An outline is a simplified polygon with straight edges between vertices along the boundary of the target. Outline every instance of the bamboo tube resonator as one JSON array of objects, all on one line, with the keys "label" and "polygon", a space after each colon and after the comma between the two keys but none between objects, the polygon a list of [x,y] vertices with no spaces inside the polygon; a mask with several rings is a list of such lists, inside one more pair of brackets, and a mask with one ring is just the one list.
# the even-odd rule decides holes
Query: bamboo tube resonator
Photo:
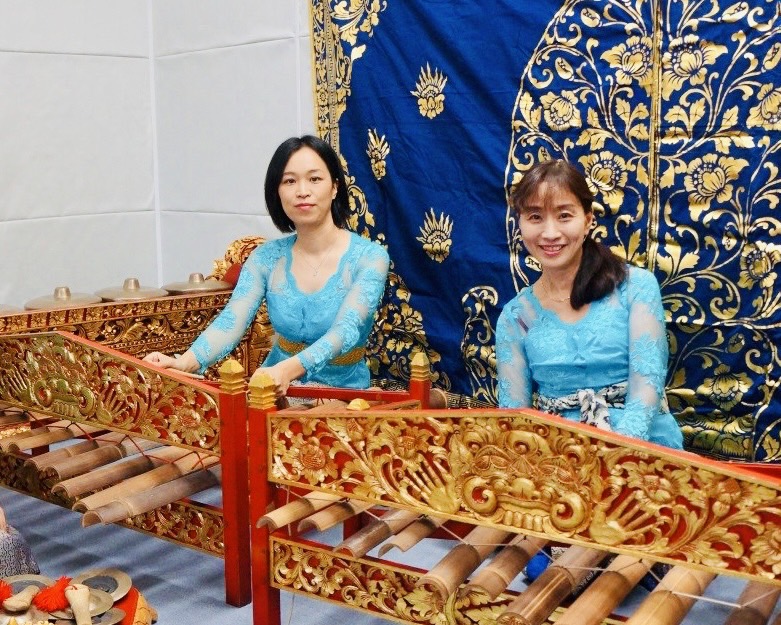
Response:
[{"label": "bamboo tube resonator", "polygon": [[490,527],[478,526],[469,532],[462,542],[457,545],[432,569],[418,579],[415,586],[430,588],[443,601],[457,590],[461,583],[481,564],[483,560],[510,536],[510,532]]},{"label": "bamboo tube resonator", "polygon": [[334,551],[347,553],[353,557],[361,557],[367,553],[373,548],[414,522],[421,515],[416,512],[398,509],[389,511],[352,535],[335,547]]},{"label": "bamboo tube resonator", "polygon": [[601,561],[607,556],[606,552],[584,547],[574,546],[568,548],[559,558],[551,563],[532,583],[528,588],[514,599],[496,622],[500,625],[541,625],[586,578]]},{"label": "bamboo tube resonator", "polygon": [[341,496],[329,493],[313,491],[293,501],[267,513],[256,522],[257,528],[267,526],[271,532],[285,525],[294,523],[341,500]]},{"label": "bamboo tube resonator", "polygon": [[88,510],[82,517],[82,526],[87,527],[98,523],[105,524],[116,522],[136,516],[210,488],[220,485],[221,468],[217,466],[210,469],[193,472],[165,483],[149,488],[128,496],[121,497],[107,504],[92,510]]},{"label": "bamboo tube resonator", "polygon": [[459,591],[462,597],[474,592],[480,592],[494,599],[500,595],[521,572],[533,556],[546,545],[547,539],[518,535],[507,544],[488,565],[483,568],[468,582]]}]

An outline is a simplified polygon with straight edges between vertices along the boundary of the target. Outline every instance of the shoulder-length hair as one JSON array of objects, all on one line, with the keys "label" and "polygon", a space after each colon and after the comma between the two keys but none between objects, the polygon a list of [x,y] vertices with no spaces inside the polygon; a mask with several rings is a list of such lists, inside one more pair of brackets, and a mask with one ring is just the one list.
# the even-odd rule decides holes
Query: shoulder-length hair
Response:
[{"label": "shoulder-length hair", "polygon": [[279,189],[286,166],[291,156],[300,149],[307,147],[315,151],[325,163],[332,179],[336,184],[336,196],[332,202],[331,212],[334,223],[338,228],[343,228],[347,225],[349,214],[349,202],[345,177],[338,154],[328,143],[312,135],[306,135],[299,137],[292,137],[284,141],[276,150],[269,163],[264,184],[265,199],[269,215],[277,229],[283,232],[295,232],[295,226],[284,211],[279,194]]},{"label": "shoulder-length hair", "polygon": [[[570,295],[570,303],[573,308],[577,309],[610,293],[625,280],[628,272],[626,261],[612,253],[607,247],[587,236],[583,244],[583,252]],[[533,198],[542,184],[547,183],[564,187],[576,197],[587,215],[593,212],[594,197],[583,174],[569,162],[562,160],[551,160],[535,164],[512,189],[510,195],[511,205],[518,213],[522,213],[529,200]]]}]

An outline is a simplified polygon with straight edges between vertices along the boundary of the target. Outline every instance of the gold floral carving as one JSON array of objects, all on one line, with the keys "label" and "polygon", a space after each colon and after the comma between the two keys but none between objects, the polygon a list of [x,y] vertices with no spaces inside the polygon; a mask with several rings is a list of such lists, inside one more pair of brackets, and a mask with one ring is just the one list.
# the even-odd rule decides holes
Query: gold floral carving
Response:
[{"label": "gold floral carving", "polygon": [[444,89],[447,83],[447,77],[442,74],[436,67],[433,73],[428,63],[425,69],[421,67],[415,91],[409,92],[416,97],[420,115],[429,119],[433,119],[444,111],[444,106],[445,100]]},{"label": "gold floral carving", "polygon": [[229,297],[229,293],[213,293],[200,295],[171,297],[135,302],[112,302],[58,310],[29,312],[0,317],[0,336],[29,332],[63,330],[133,355],[142,355],[154,350],[169,352],[183,351],[206,326],[218,311],[223,308]]},{"label": "gold floral carving", "polygon": [[265,238],[258,236],[247,236],[235,240],[230,243],[223,258],[213,260],[213,270],[209,277],[220,280],[224,279],[227,272],[233,265],[240,265],[244,263],[254,249],[265,242]]},{"label": "gold floral carving", "polygon": [[[371,614],[402,622],[441,625],[494,625],[513,597],[513,593],[503,593],[493,600],[480,593],[454,593],[443,603],[438,594],[415,586],[422,574],[419,570],[391,565],[381,560],[355,559],[309,543],[303,544],[277,536],[271,536],[271,585],[284,590],[291,591],[334,602]],[[555,623],[563,612],[561,608],[543,623]],[[605,619],[603,625],[617,625],[618,621]]]},{"label": "gold floral carving", "polygon": [[271,481],[334,492],[379,504],[401,507],[581,545],[765,581],[781,585],[781,486],[725,465],[612,435],[529,410],[426,411],[399,411],[375,414],[270,416]]},{"label": "gold floral carving", "polygon": [[161,507],[123,522],[128,527],[196,549],[212,555],[224,557],[224,519],[222,510],[213,507],[186,500],[181,500]]},{"label": "gold floral carving", "polygon": [[62,333],[38,333],[21,336],[0,337],[0,401],[39,412],[106,427],[174,445],[219,454],[219,419],[214,391],[193,385],[183,385],[177,380],[153,370],[122,359],[117,355],[97,350],[75,338]]},{"label": "gold floral carving", "polygon": [[438,219],[432,207],[430,213],[426,213],[423,225],[420,229],[421,236],[416,238],[422,245],[424,251],[428,257],[437,262],[442,263],[449,255],[452,244],[452,233],[453,223],[451,217],[441,213]]},{"label": "gold floral carving", "polygon": [[390,151],[390,147],[384,135],[380,137],[375,129],[368,129],[368,146],[366,152],[370,160],[372,172],[376,180],[381,180],[386,174],[386,159]]}]

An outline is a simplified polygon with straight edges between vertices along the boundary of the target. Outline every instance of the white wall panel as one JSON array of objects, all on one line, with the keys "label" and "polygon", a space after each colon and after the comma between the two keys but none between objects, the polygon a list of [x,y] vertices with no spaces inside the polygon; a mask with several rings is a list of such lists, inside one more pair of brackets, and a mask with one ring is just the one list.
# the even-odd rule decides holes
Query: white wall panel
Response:
[{"label": "white wall panel", "polygon": [[298,15],[297,30],[299,35],[307,37],[311,36],[311,26],[310,22],[311,6],[311,0],[297,0],[297,7]]},{"label": "white wall panel", "polygon": [[296,18],[296,2],[289,0],[155,0],[153,17],[155,54],[159,57],[184,52],[218,48],[279,39],[288,38],[295,34]]},{"label": "white wall panel", "polygon": [[264,209],[262,185],[268,160],[280,141],[298,132],[298,73],[296,69],[296,45],[293,39],[166,57],[156,60],[156,76],[160,203],[163,210],[173,210],[257,214]]},{"label": "white wall panel", "polygon": [[161,227],[164,243],[162,251],[164,271],[162,284],[187,280],[191,272],[198,272],[208,275],[212,271],[214,259],[223,258],[230,243],[241,237],[257,235],[270,239],[281,236],[268,216],[177,213],[166,212],[161,214]]},{"label": "white wall panel", "polygon": [[301,127],[300,134],[313,134],[315,130],[314,87],[312,66],[313,62],[313,56],[310,37],[301,37],[298,42],[299,48],[300,79],[299,96],[300,118]]},{"label": "white wall panel", "polygon": [[147,56],[149,46],[146,2],[138,0],[0,0],[0,50],[130,56]]},{"label": "white wall panel", "polygon": [[51,294],[56,286],[68,286],[72,292],[92,292],[102,288],[121,285],[126,277],[138,277],[143,284],[157,283],[155,256],[155,218],[151,212],[140,214],[123,214],[17,221],[0,223],[0,264],[4,269],[4,278],[0,284],[0,304],[19,306],[36,297]]},{"label": "white wall panel", "polygon": [[3,140],[0,152],[0,213],[5,220],[151,209],[153,192],[151,155],[152,151],[149,61],[137,58],[0,52],[0,116]]}]

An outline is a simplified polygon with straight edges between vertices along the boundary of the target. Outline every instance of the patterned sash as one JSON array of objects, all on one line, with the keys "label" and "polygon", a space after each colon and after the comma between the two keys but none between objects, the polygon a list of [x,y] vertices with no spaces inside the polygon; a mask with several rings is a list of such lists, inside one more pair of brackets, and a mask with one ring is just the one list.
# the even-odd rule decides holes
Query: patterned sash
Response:
[{"label": "patterned sash", "polygon": [[581,422],[594,426],[599,429],[611,431],[608,409],[610,407],[624,407],[628,382],[624,381],[598,390],[588,389],[581,389],[569,395],[557,398],[553,398],[537,394],[536,407],[540,410],[560,415],[566,409],[580,408]]}]

